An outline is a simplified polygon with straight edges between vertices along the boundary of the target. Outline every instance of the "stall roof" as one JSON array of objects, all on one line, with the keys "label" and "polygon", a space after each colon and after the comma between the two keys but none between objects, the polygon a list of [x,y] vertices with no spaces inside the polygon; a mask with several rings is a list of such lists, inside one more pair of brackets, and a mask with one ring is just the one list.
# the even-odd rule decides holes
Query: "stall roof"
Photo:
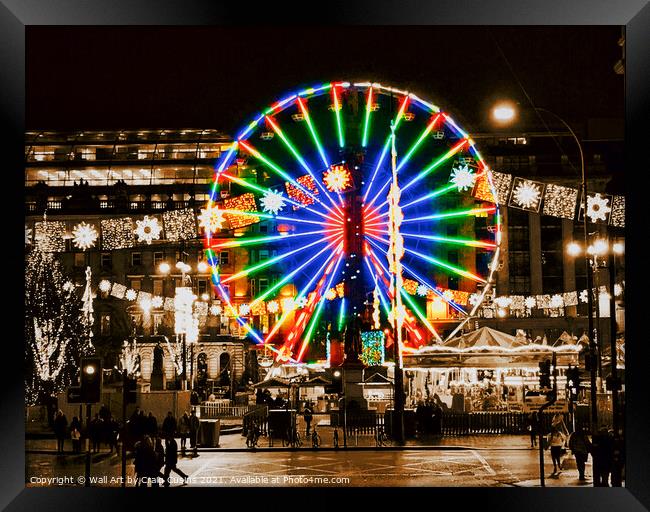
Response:
[{"label": "stall roof", "polygon": [[502,347],[506,348],[523,345],[523,343],[515,338],[515,336],[485,326],[476,330],[454,338],[446,342],[443,346],[450,347],[464,348],[473,347]]},{"label": "stall roof", "polygon": [[378,373],[374,373],[363,381],[363,384],[387,385],[386,384],[392,385],[393,381],[390,379],[377,372]]}]

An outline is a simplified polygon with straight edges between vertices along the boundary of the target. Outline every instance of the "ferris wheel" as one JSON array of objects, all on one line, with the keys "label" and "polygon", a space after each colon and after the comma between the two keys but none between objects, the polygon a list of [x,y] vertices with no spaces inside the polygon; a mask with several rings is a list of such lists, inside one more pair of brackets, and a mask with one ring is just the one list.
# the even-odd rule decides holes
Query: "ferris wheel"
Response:
[{"label": "ferris wheel", "polygon": [[[199,215],[214,286],[226,310],[255,342],[270,347],[282,361],[305,361],[314,338],[337,337],[354,318],[364,319],[366,328],[380,330],[392,317],[396,292],[391,279],[391,221],[396,214],[389,195],[395,175],[399,192],[401,286],[399,292],[405,310],[405,349],[443,342],[454,336],[475,313],[492,284],[499,257],[501,223],[491,173],[470,135],[457,125],[447,112],[411,93],[376,83],[328,82],[289,95],[267,107],[238,134],[233,145],[217,161],[209,202]],[[241,268],[231,268],[219,258],[227,250],[240,251]]]}]

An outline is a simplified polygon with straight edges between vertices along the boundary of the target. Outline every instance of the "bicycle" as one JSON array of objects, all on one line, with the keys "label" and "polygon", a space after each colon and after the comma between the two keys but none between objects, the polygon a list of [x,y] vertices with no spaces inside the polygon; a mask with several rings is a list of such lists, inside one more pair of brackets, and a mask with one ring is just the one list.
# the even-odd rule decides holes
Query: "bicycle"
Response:
[{"label": "bicycle", "polygon": [[311,435],[312,444],[312,448],[319,448],[319,447],[321,443],[321,439],[315,428],[314,428]]},{"label": "bicycle", "polygon": [[246,444],[248,448],[252,449],[258,447],[258,444],[260,435],[257,426],[253,426],[249,431],[247,435]]},{"label": "bicycle", "polygon": [[283,439],[283,446],[299,447],[303,444],[299,433],[297,429],[290,427],[287,430],[286,435]]},{"label": "bicycle", "polygon": [[384,427],[380,427],[377,431],[375,438],[377,447],[378,446],[385,446],[389,445],[390,441],[388,436],[385,432],[383,428]]}]

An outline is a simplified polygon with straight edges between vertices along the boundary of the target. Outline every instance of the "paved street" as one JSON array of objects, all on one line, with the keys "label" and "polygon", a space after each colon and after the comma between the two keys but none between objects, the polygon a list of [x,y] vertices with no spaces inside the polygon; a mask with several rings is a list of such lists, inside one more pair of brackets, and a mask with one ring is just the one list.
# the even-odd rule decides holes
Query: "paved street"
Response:
[{"label": "paved street", "polygon": [[[186,486],[532,486],[539,485],[538,452],[526,446],[524,436],[468,436],[461,438],[445,438],[443,446],[433,449],[384,450],[380,449],[299,451],[272,450],[246,451],[218,450],[200,452],[198,457],[180,457],[178,466],[191,477]],[[49,478],[72,477],[67,481],[57,482],[66,485],[78,485],[78,478],[84,474],[84,456],[74,455],[58,456],[54,454],[41,452],[27,454],[27,485],[47,485],[47,481],[30,481],[30,477]],[[120,464],[119,457],[105,452],[94,456],[92,475],[104,475],[106,479],[92,484],[103,486],[119,486]],[[558,478],[547,478],[547,486],[591,485],[591,466],[587,465],[587,483],[578,482],[576,469],[565,469]],[[45,446],[47,441],[29,441],[32,450]],[[546,451],[546,476],[550,475],[553,467]],[[127,477],[133,479],[133,466],[130,458],[127,467]],[[173,486],[184,485],[180,480],[172,482]]]}]

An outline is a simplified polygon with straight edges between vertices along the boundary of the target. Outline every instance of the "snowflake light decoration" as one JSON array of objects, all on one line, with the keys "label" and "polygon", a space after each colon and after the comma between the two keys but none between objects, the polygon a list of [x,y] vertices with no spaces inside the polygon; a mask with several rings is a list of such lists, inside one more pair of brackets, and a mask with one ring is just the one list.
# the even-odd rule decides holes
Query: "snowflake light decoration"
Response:
[{"label": "snowflake light decoration", "polygon": [[136,290],[130,289],[129,288],[126,292],[125,298],[130,301],[135,301],[137,294]]},{"label": "snowflake light decoration", "polygon": [[615,284],[614,287],[614,293],[617,297],[621,295],[623,291],[623,289],[621,285],[619,284]]},{"label": "snowflake light decoration", "polygon": [[99,235],[95,227],[84,222],[82,222],[74,227],[72,231],[74,245],[78,248],[84,250],[94,247]]},{"label": "snowflake light decoration", "polygon": [[295,303],[298,308],[303,308],[307,305],[308,299],[305,297],[300,297],[295,300]]},{"label": "snowflake light decoration", "polygon": [[582,290],[580,293],[579,297],[581,302],[586,303],[588,302],[588,294],[587,290]]},{"label": "snowflake light decoration", "polygon": [[611,210],[609,198],[603,196],[599,193],[597,193],[591,197],[587,196],[587,216],[593,223],[599,220],[606,221],[608,217],[607,215]]},{"label": "snowflake light decoration", "polygon": [[146,242],[149,246],[153,240],[159,240],[162,227],[159,223],[157,218],[145,215],[142,221],[136,221],[137,226],[135,230],[139,242]]},{"label": "snowflake light decoration", "polygon": [[163,306],[163,298],[159,296],[154,296],[151,302],[153,307],[156,308],[162,308]]},{"label": "snowflake light decoration", "polygon": [[494,298],[494,302],[496,303],[499,308],[507,308],[512,303],[512,299],[509,297],[505,296],[502,296]]},{"label": "snowflake light decoration", "polygon": [[63,285],[63,290],[69,292],[73,290],[74,290],[74,284],[70,281],[66,281]]},{"label": "snowflake light decoration", "polygon": [[337,293],[335,288],[330,288],[326,294],[326,299],[332,301],[330,300],[334,300],[337,296]]},{"label": "snowflake light decoration", "polygon": [[536,305],[536,300],[534,297],[530,296],[528,298],[527,296],[524,302],[526,308],[531,309],[535,307]]},{"label": "snowflake light decoration", "polygon": [[453,299],[453,294],[451,290],[445,290],[443,293],[443,297],[449,301],[452,301]]},{"label": "snowflake light decoration", "polygon": [[477,305],[479,302],[479,295],[475,293],[474,293],[470,295],[468,300],[469,304],[473,305]]},{"label": "snowflake light decoration", "polygon": [[288,312],[292,311],[297,308],[294,299],[290,297],[282,300],[281,304],[283,313],[284,312]]},{"label": "snowflake light decoration", "polygon": [[207,208],[201,209],[201,213],[198,217],[200,227],[203,227],[207,231],[213,233],[223,228],[223,224],[225,221],[224,216],[224,212],[215,205],[209,204]]},{"label": "snowflake light decoration", "polygon": [[222,307],[219,305],[212,305],[210,308],[210,313],[214,316],[220,315],[222,311]]},{"label": "snowflake light decoration", "polygon": [[564,301],[562,295],[556,294],[551,297],[550,304],[552,308],[562,308],[564,305]]},{"label": "snowflake light decoration", "polygon": [[537,209],[541,196],[541,187],[533,182],[526,180],[522,180],[513,188],[512,199],[517,207]]},{"label": "snowflake light decoration", "polygon": [[274,314],[278,312],[279,310],[279,305],[277,301],[272,300],[267,303],[267,308],[268,312]]},{"label": "snowflake light decoration", "polygon": [[251,309],[249,304],[241,304],[239,308],[239,312],[240,316],[245,316],[250,314]]},{"label": "snowflake light decoration", "polygon": [[469,169],[468,165],[461,166],[463,167],[452,168],[452,174],[451,172],[450,182],[454,184],[459,192],[461,192],[470,189],[475,185],[476,175]]},{"label": "snowflake light decoration", "polygon": [[428,295],[429,289],[426,285],[420,284],[417,288],[417,295],[424,297]]},{"label": "snowflake light decoration", "polygon": [[27,227],[25,227],[25,245],[31,245],[32,243],[32,229]]},{"label": "snowflake light decoration", "polygon": [[111,287],[111,282],[105,279],[100,281],[99,285],[98,285],[101,292],[107,293],[110,291]]},{"label": "snowflake light decoration", "polygon": [[324,174],[323,179],[328,190],[334,192],[339,192],[349,187],[351,180],[349,171],[343,165],[334,165]]},{"label": "snowflake light decoration", "polygon": [[285,203],[283,195],[283,192],[266,191],[260,201],[263,211],[274,214],[275,215],[285,207]]}]

